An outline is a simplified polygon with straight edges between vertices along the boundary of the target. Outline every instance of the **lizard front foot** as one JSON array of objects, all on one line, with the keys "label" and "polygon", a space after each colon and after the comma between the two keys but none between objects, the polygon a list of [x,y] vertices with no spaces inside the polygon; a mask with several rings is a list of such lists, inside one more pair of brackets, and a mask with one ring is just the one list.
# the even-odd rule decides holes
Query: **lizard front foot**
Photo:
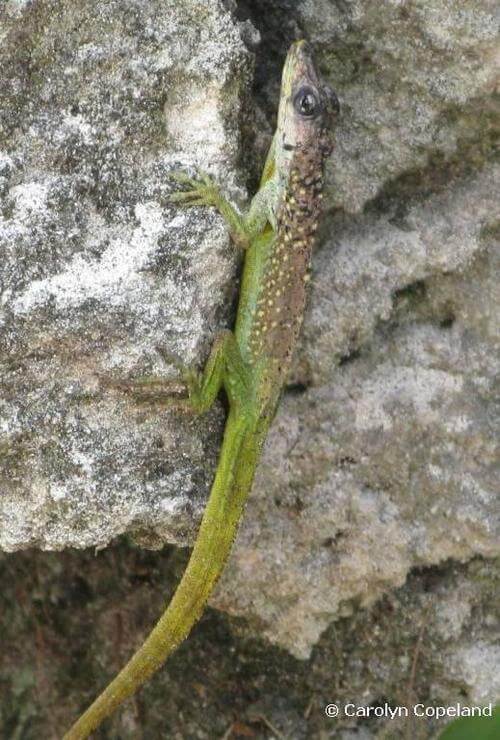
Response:
[{"label": "lizard front foot", "polygon": [[188,186],[190,189],[174,193],[170,195],[171,202],[177,203],[182,206],[209,206],[218,207],[222,199],[219,187],[212,179],[209,175],[203,172],[199,172],[199,179],[193,178],[183,172],[173,172],[168,175],[175,181]]},{"label": "lizard front foot", "polygon": [[189,189],[170,194],[170,201],[182,207],[193,206],[208,206],[215,207],[224,218],[230,229],[231,236],[235,244],[242,249],[246,249],[250,244],[250,238],[245,226],[244,220],[231,203],[222,195],[219,187],[207,173],[199,172],[199,178],[193,178],[183,172],[177,171],[170,173],[170,177],[181,184],[186,185]]}]

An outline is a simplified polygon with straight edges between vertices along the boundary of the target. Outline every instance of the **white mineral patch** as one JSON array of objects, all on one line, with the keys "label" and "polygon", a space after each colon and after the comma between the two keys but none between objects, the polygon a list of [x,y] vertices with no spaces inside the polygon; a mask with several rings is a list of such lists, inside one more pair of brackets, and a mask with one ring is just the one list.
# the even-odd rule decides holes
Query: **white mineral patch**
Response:
[{"label": "white mineral patch", "polygon": [[113,305],[117,305],[127,299],[126,292],[136,290],[142,281],[138,271],[146,265],[151,254],[156,249],[158,236],[164,231],[162,207],[154,201],[135,205],[135,213],[141,224],[133,231],[128,239],[126,235],[112,237],[110,245],[98,260],[90,260],[79,254],[75,255],[63,271],[45,279],[32,282],[28,289],[18,296],[13,303],[13,309],[20,314],[26,313],[52,299],[59,308],[75,306],[90,298],[103,299],[107,297]]},{"label": "white mineral patch", "polygon": [[46,211],[46,202],[49,189],[49,185],[44,182],[30,181],[11,188],[10,193],[15,202],[16,213],[14,217],[22,222],[24,222],[33,217],[34,213],[38,212],[42,213]]},{"label": "white mineral patch", "polygon": [[80,134],[83,142],[88,145],[91,144],[95,136],[96,130],[84,116],[80,114],[73,115],[68,111],[63,112],[63,118],[62,123],[64,127]]},{"label": "white mineral patch", "polygon": [[179,151],[184,152],[184,159],[192,158],[194,151],[202,151],[204,161],[209,162],[218,156],[221,143],[224,138],[224,122],[221,116],[219,90],[215,88],[192,86],[186,87],[186,95],[179,104],[173,105],[171,101],[167,101],[164,108],[165,124],[169,134],[175,138]]},{"label": "white mineral patch", "polygon": [[164,513],[172,515],[182,506],[184,502],[175,497],[165,497],[160,500],[159,504],[161,509]]},{"label": "white mineral patch", "polygon": [[500,646],[491,643],[481,642],[480,644],[468,646],[456,652],[451,661],[454,672],[460,676],[467,686],[471,702],[484,705],[490,702],[496,703],[500,694],[500,672],[498,668],[500,664]]}]

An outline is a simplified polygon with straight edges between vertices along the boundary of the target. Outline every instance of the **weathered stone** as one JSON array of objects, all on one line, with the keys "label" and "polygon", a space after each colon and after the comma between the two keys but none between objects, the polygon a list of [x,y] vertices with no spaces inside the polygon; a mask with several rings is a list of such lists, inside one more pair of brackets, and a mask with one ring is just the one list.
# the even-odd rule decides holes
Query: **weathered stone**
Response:
[{"label": "weathered stone", "polygon": [[117,379],[153,374],[176,378],[178,373],[161,355],[162,348],[190,363],[209,346],[212,332],[224,324],[234,292],[235,257],[219,218],[207,211],[182,212],[167,202],[174,183],[167,178],[172,169],[202,162],[217,169],[233,167],[238,149],[237,129],[242,85],[248,75],[247,55],[229,15],[218,3],[167,2],[110,4],[98,2],[6,4],[2,11],[0,134],[1,215],[0,392],[0,542],[3,549],[103,546],[120,533],[134,531],[151,545],[165,540],[185,542],[188,531],[193,538],[215,464],[222,418],[215,413],[197,425],[157,408],[135,406],[124,394],[100,388],[99,375]]},{"label": "weathered stone", "polygon": [[[499,575],[498,562],[476,559],[464,565],[450,562],[412,573],[403,587],[393,590],[369,608],[359,609],[329,627],[307,661],[299,661],[254,633],[251,638],[245,621],[208,609],[197,628],[152,681],[105,724],[104,735],[128,740],[140,736],[209,739],[222,736],[232,727],[244,737],[276,737],[278,732],[293,740],[330,737],[353,740],[389,737],[395,740],[434,738],[446,720],[426,717],[356,719],[345,715],[345,704],[370,710],[388,703],[394,709],[423,703],[425,707],[468,705],[494,698],[498,679],[495,661],[500,620],[498,599]],[[188,555],[172,548],[156,553],[119,544],[100,552],[68,550],[60,553],[33,551],[0,556],[0,604],[2,616],[0,731],[3,737],[60,737],[74,718],[139,645],[173,591]],[[338,719],[327,718],[324,708],[333,701],[342,710]]]}]

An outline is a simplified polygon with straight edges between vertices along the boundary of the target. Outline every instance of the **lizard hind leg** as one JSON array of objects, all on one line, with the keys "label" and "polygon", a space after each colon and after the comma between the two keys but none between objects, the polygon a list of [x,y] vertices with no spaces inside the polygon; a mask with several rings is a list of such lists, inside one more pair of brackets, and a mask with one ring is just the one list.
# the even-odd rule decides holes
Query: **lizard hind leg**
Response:
[{"label": "lizard hind leg", "polygon": [[178,411],[199,414],[206,412],[213,404],[220,390],[224,387],[231,403],[241,399],[244,392],[246,370],[233,333],[227,329],[217,336],[204,369],[201,373],[191,367],[183,366],[177,358],[161,349],[161,353],[169,363],[177,367],[180,376],[178,380],[149,376],[134,380],[116,380],[103,376],[99,377],[103,385],[128,394],[139,403],[151,403]]},{"label": "lizard hind leg", "polygon": [[208,360],[202,373],[190,378],[189,399],[198,413],[202,413],[212,406],[219,391],[223,387],[232,406],[245,403],[248,393],[248,383],[249,371],[241,355],[240,350],[233,332],[226,330],[219,333],[212,347]]}]

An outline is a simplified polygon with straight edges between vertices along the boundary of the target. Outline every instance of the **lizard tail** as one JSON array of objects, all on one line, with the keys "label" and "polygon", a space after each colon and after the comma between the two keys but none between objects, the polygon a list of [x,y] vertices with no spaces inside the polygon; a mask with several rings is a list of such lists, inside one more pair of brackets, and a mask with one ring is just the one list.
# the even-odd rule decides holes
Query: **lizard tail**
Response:
[{"label": "lizard tail", "polygon": [[64,736],[63,740],[83,740],[126,699],[132,695],[159,669],[166,659],[187,636],[200,617],[208,599],[222,571],[232,546],[247,496],[251,487],[261,445],[259,441],[260,436],[245,417],[230,411],[227,423],[217,472],[200,527],[199,534],[184,574],[167,608],[143,644],[124,667]]}]

